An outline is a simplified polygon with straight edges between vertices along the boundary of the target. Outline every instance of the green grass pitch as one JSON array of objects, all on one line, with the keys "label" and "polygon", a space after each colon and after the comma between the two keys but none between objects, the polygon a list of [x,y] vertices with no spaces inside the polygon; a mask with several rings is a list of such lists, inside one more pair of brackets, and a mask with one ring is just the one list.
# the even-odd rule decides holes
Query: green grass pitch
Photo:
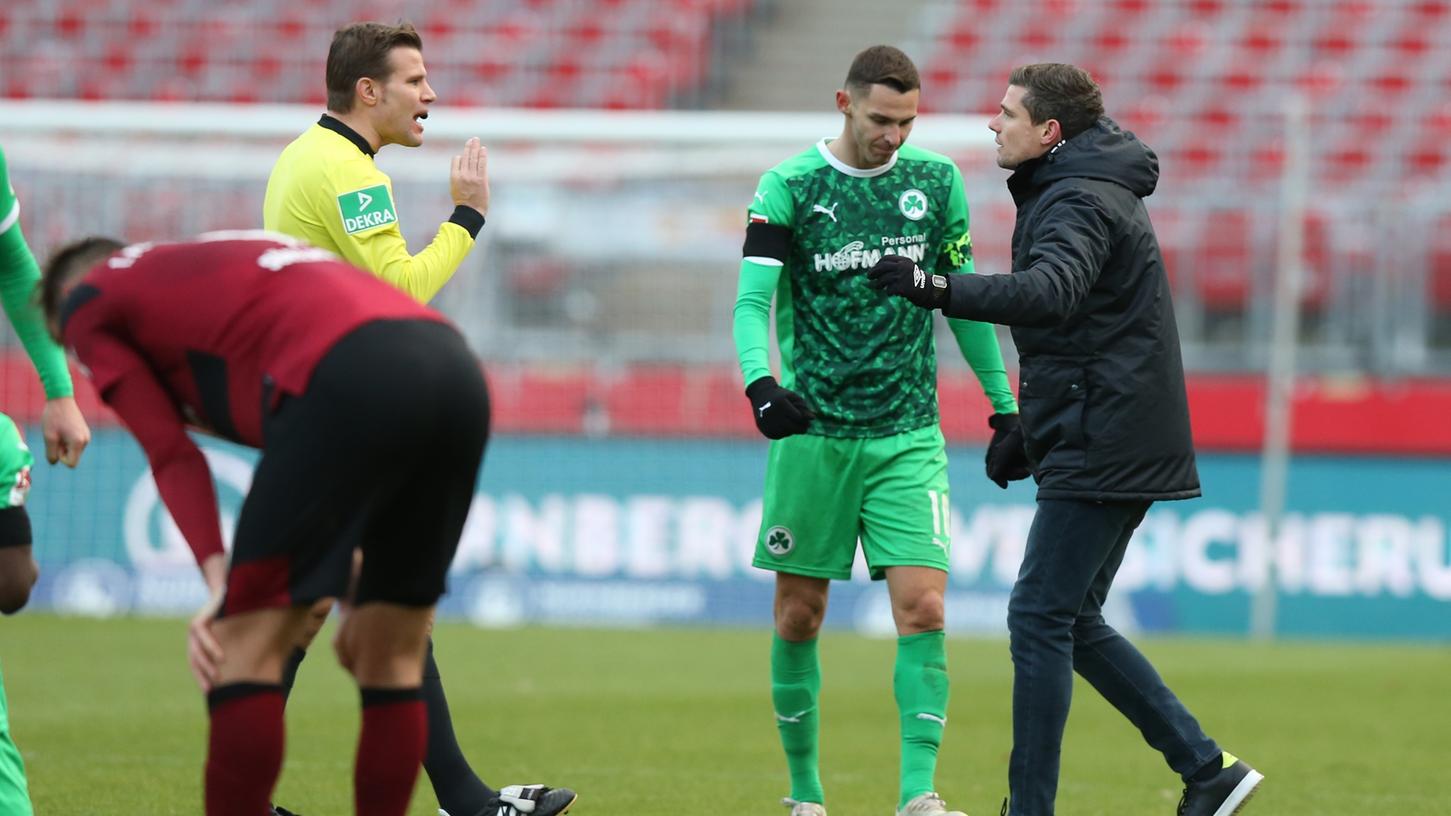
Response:
[{"label": "green grass pitch", "polygon": [[[582,792],[576,814],[647,816],[786,814],[776,801],[788,791],[768,699],[766,632],[730,631],[479,630],[447,623],[436,632],[437,651],[464,749],[487,781],[564,783]],[[1140,644],[1213,735],[1266,773],[1268,779],[1246,815],[1451,814],[1451,651],[1443,646],[1392,646],[1145,639]],[[38,814],[197,814],[206,734],[203,702],[185,669],[183,622],[151,619],[86,620],[27,614],[0,621],[0,650],[14,733],[28,766]],[[823,773],[831,816],[889,816],[896,801],[897,728],[890,687],[894,642],[829,632],[823,639]],[[949,804],[976,816],[999,813],[1010,747],[1010,661],[1003,640],[949,641],[953,695],[937,785]],[[1172,815],[1181,785],[1127,723],[1080,681],[1067,731],[1058,808],[1066,816]],[[308,816],[351,813],[351,765],[357,725],[357,697],[321,639],[304,665],[288,714],[288,753],[277,801]],[[409,816],[434,816],[432,793],[422,776]]]}]

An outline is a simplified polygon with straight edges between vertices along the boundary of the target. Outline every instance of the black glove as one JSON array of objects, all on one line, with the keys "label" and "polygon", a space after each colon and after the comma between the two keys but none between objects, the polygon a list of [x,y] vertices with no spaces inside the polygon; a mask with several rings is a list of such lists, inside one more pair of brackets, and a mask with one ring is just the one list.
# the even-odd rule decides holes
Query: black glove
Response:
[{"label": "black glove", "polygon": [[778,439],[805,432],[815,415],[800,395],[780,386],[774,377],[768,375],[757,379],[747,386],[746,394],[751,403],[754,420],[761,433],[769,439]]},{"label": "black glove", "polygon": [[989,425],[995,430],[986,451],[985,461],[987,477],[1001,488],[1006,490],[1008,482],[1025,479],[1031,475],[1018,414],[993,414],[989,419]]},{"label": "black glove", "polygon": [[948,276],[924,273],[908,256],[890,254],[885,256],[868,271],[868,285],[891,295],[903,297],[924,308],[937,309],[946,306],[949,300],[950,280]]}]

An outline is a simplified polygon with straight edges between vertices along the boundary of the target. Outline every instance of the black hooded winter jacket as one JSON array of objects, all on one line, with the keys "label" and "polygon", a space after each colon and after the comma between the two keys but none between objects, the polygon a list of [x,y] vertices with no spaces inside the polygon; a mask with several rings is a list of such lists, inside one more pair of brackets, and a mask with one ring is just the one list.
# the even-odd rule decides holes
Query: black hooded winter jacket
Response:
[{"label": "black hooded winter jacket", "polygon": [[1143,199],[1154,191],[1158,178],[1158,157],[1145,145],[1106,117],[1042,157],[1020,165],[1007,182],[1017,207],[1012,274],[954,277],[945,315],[1009,325],[1020,356],[1020,411],[1025,444],[1041,498],[1103,501],[1188,499],[1200,495],[1188,413],[1178,333],[1162,256]]}]

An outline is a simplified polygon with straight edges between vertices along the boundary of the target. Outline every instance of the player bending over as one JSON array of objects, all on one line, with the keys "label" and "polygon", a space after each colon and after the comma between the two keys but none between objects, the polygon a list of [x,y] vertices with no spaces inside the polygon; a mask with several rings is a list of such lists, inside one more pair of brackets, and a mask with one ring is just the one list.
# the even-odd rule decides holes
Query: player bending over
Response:
[{"label": "player bending over", "polygon": [[[60,250],[44,270],[42,301],[52,332],[77,354],[103,399],[135,435],[148,457],[159,492],[195,555],[214,593],[208,646],[215,669],[209,682],[210,731],[205,778],[205,811],[208,816],[258,816],[265,813],[284,758],[282,667],[314,602],[346,595],[354,548],[366,556],[334,643],[339,661],[358,683],[363,708],[353,787],[358,816],[403,816],[425,752],[427,723],[420,691],[429,617],[440,594],[470,503],[487,435],[488,398],[478,362],[456,330],[440,315],[332,254],[286,237],[257,233],[213,233],[188,242],[127,245],[105,238],[84,239]],[[261,449],[262,454],[238,521],[230,569],[223,554],[216,499],[205,457],[186,433],[188,426]]]}]

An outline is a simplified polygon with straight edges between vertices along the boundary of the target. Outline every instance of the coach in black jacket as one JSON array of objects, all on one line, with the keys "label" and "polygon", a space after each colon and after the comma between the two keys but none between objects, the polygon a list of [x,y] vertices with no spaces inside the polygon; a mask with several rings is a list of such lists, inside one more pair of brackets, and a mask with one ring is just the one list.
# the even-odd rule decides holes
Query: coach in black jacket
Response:
[{"label": "coach in black jacket", "polygon": [[1199,497],[1177,329],[1160,249],[1143,201],[1156,187],[1159,161],[1151,150],[1104,115],[1101,92],[1088,74],[1070,65],[1039,63],[1014,70],[999,114],[989,123],[997,138],[999,166],[1015,171],[1007,182],[1018,209],[1012,244],[1013,275],[925,276],[907,257],[888,256],[869,272],[870,285],[948,315],[1009,325],[1020,354],[1021,445],[989,450],[989,476],[1004,479],[1036,477],[1039,504],[1008,610],[1014,667],[1014,745],[1010,766],[1010,815],[1049,816],[1054,812],[1061,743],[1076,670],[1133,723],[1186,783],[1180,815],[1227,816],[1239,810],[1263,777],[1212,741],[1139,651],[1103,620],[1101,608],[1131,536],[1153,501]]}]

